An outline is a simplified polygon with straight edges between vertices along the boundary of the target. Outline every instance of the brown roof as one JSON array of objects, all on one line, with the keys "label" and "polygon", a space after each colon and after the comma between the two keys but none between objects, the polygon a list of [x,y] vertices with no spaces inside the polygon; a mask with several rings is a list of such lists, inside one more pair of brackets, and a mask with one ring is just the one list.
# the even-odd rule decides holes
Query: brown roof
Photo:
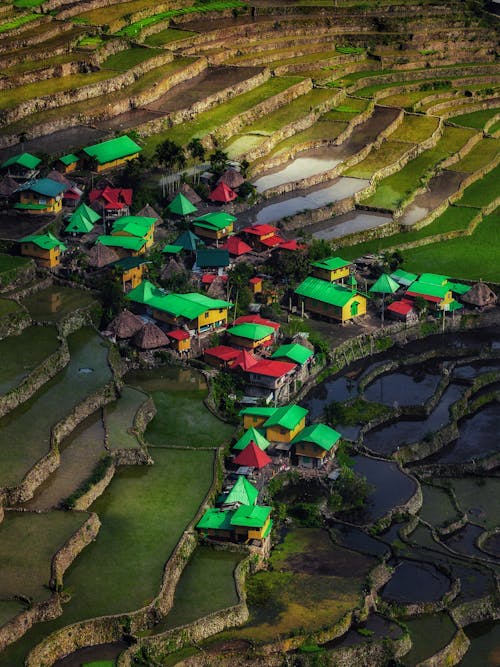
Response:
[{"label": "brown roof", "polygon": [[7,176],[0,181],[0,196],[4,196],[8,197],[12,195],[19,186],[19,182],[18,184],[14,179],[9,176]]},{"label": "brown roof", "polygon": [[471,289],[460,298],[465,303],[475,306],[482,307],[493,304],[497,301],[498,297],[488,285],[481,281],[482,282],[475,283]]},{"label": "brown roof", "polygon": [[113,248],[99,244],[95,244],[88,253],[89,266],[95,268],[101,268],[111,263],[119,260],[120,258],[117,252]]},{"label": "brown roof", "polygon": [[73,186],[73,183],[66,178],[63,174],[56,170],[52,170],[47,174],[47,178],[48,178],[57,182],[69,188]]},{"label": "brown roof", "polygon": [[186,273],[186,269],[182,263],[177,261],[175,258],[171,258],[164,267],[161,272],[161,278],[164,280],[169,280],[175,275]]},{"label": "brown roof", "polygon": [[137,214],[137,216],[156,218],[156,223],[157,225],[162,223],[163,221],[159,214],[156,211],[153,207],[148,204],[146,204]]},{"label": "brown roof", "polygon": [[157,348],[169,345],[169,340],[165,333],[156,325],[152,322],[148,322],[144,326],[134,337],[133,340],[134,344],[141,349],[146,350]]},{"label": "brown roof", "polygon": [[144,323],[141,318],[137,316],[128,310],[124,310],[110,323],[109,328],[115,335],[118,338],[122,339],[129,338],[135,335],[144,327]]},{"label": "brown roof", "polygon": [[180,187],[179,192],[183,194],[193,205],[195,205],[202,202],[202,198],[195,192],[193,188],[186,183],[182,183]]},{"label": "brown roof", "polygon": [[226,285],[222,277],[223,276],[216,276],[212,283],[210,285],[207,291],[207,296],[212,298],[225,300],[227,296],[226,291]]},{"label": "brown roof", "polygon": [[237,188],[243,184],[245,180],[241,174],[237,171],[229,167],[222,175],[218,180],[216,184],[224,183],[231,188]]}]

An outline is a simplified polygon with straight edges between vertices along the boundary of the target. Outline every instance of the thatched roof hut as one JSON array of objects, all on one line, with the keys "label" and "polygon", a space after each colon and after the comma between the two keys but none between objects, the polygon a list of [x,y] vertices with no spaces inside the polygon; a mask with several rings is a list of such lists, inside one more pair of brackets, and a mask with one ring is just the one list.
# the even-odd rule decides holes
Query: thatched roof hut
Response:
[{"label": "thatched roof hut", "polygon": [[71,188],[74,184],[69,180],[61,173],[58,171],[54,169],[47,174],[47,178],[48,178],[68,187],[66,188]]},{"label": "thatched roof hut", "polygon": [[136,346],[143,350],[148,350],[166,346],[169,345],[169,340],[165,333],[156,325],[152,322],[148,322],[144,326],[134,337],[133,341]]},{"label": "thatched roof hut", "polygon": [[220,177],[217,182],[217,184],[223,183],[232,189],[236,189],[242,185],[245,181],[244,177],[239,172],[232,168],[228,168]]},{"label": "thatched roof hut", "polygon": [[474,284],[472,288],[461,297],[461,300],[465,303],[476,307],[483,308],[494,305],[498,298],[494,291],[484,282],[481,281]]},{"label": "thatched roof hut", "polygon": [[93,268],[102,268],[120,259],[118,253],[112,248],[98,243],[91,248],[88,254],[89,266]]},{"label": "thatched roof hut", "polygon": [[143,320],[128,310],[124,310],[110,323],[109,328],[118,339],[125,339],[130,338],[137,334],[144,326]]},{"label": "thatched roof hut", "polygon": [[162,270],[161,275],[162,280],[169,280],[176,275],[183,274],[187,273],[185,266],[174,258],[171,258],[167,263]]},{"label": "thatched roof hut", "polygon": [[137,216],[155,218],[155,225],[159,225],[164,221],[161,217],[153,207],[147,204],[137,213]]},{"label": "thatched roof hut", "polygon": [[224,281],[222,276],[216,276],[212,283],[210,285],[207,291],[207,296],[216,299],[226,300],[227,296],[226,291],[226,284]]},{"label": "thatched roof hut", "polygon": [[197,194],[193,188],[186,183],[182,183],[178,191],[183,194],[194,206],[202,202],[202,198]]},{"label": "thatched roof hut", "polygon": [[0,196],[8,198],[19,188],[19,183],[9,176],[7,176],[0,181]]}]

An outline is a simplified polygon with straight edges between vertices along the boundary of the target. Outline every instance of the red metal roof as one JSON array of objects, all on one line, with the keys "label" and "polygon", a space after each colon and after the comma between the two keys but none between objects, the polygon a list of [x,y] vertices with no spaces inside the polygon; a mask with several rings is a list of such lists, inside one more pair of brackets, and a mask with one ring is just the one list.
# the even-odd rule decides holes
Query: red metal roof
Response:
[{"label": "red metal roof", "polygon": [[189,339],[190,337],[189,333],[183,330],[179,329],[167,332],[168,337],[179,341]]},{"label": "red metal roof", "polygon": [[215,280],[216,276],[216,274],[210,273],[204,273],[201,280],[202,284],[206,284],[210,285]]},{"label": "red metal roof", "polygon": [[96,189],[91,190],[89,194],[89,201],[92,203],[99,198],[103,198],[107,204],[121,204],[120,206],[116,206],[116,208],[121,208],[125,205],[129,205],[132,203],[133,189],[113,188],[107,187],[102,190]]},{"label": "red metal roof", "polygon": [[249,280],[250,285],[251,284],[257,284],[261,283],[263,279],[259,277],[254,277]]},{"label": "red metal roof", "polygon": [[253,367],[259,360],[250,352],[246,350],[242,350],[239,355],[233,363],[231,368],[240,368],[243,370],[247,370]]},{"label": "red metal roof", "polygon": [[245,323],[258,324],[271,327],[277,330],[280,328],[280,324],[263,318],[258,315],[247,315],[239,317],[235,320],[233,324],[237,325]]},{"label": "red metal roof", "polygon": [[297,240],[295,238],[294,240],[284,241],[280,244],[280,249],[288,250],[291,251],[295,251],[304,250],[307,246],[303,244],[299,244]]},{"label": "red metal roof", "polygon": [[280,245],[284,242],[284,239],[278,235],[274,235],[270,237],[265,239],[260,239],[260,242],[268,247],[274,247]]},{"label": "red metal roof", "polygon": [[407,315],[413,308],[413,304],[406,300],[399,300],[401,301],[396,301],[390,304],[387,308],[388,311],[396,313],[402,315]]},{"label": "red metal roof", "polygon": [[261,359],[250,368],[250,372],[269,377],[280,378],[296,368],[296,364],[292,363],[266,359]]},{"label": "red metal roof", "polygon": [[237,198],[237,194],[229,187],[222,181],[210,194],[208,198],[212,201],[222,202],[225,203],[232,201]]},{"label": "red metal roof", "polygon": [[229,346],[221,345],[211,348],[205,349],[204,354],[221,360],[227,362],[229,362],[238,358],[240,354],[240,351],[236,349]]},{"label": "red metal roof", "polygon": [[259,224],[246,227],[241,231],[246,233],[255,235],[260,236],[268,234],[277,232],[279,228],[266,224]]},{"label": "red metal roof", "polygon": [[251,251],[252,249],[250,246],[237,236],[230,236],[226,241],[221,247],[228,250],[230,254],[238,256],[245,254]]},{"label": "red metal roof", "polygon": [[421,297],[428,301],[436,303],[440,303],[442,301],[442,297],[434,296],[426,294],[422,294],[414,292],[408,290],[405,295],[416,297]]},{"label": "red metal roof", "polygon": [[253,440],[232,460],[236,465],[252,467],[259,469],[264,467],[271,462],[271,458],[264,451],[259,448]]}]

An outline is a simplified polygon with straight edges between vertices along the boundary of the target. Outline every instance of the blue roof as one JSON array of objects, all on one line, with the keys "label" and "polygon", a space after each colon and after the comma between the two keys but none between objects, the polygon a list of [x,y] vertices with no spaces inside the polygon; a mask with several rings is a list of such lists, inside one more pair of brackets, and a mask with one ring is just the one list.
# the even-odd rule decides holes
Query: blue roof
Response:
[{"label": "blue roof", "polygon": [[67,189],[67,185],[62,184],[49,178],[41,178],[26,183],[18,189],[23,190],[30,190],[43,196],[51,197],[55,197],[63,193]]}]

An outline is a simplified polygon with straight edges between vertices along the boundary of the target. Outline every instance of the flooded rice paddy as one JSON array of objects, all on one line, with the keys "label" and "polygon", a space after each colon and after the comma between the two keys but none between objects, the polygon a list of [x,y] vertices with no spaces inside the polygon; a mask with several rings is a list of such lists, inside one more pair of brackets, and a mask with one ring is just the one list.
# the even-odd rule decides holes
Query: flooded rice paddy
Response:
[{"label": "flooded rice paddy", "polygon": [[29,313],[35,321],[46,322],[58,322],[71,313],[80,308],[86,308],[95,304],[95,300],[89,293],[77,289],[60,286],[51,286],[23,299],[22,303],[27,309]]},{"label": "flooded rice paddy", "polygon": [[271,188],[287,183],[304,179],[331,170],[342,161],[330,154],[335,153],[335,149],[316,149],[309,151],[304,151],[292,162],[284,167],[277,168],[268,172],[267,174],[256,179],[253,184],[259,193]]},{"label": "flooded rice paddy", "polygon": [[398,406],[423,405],[434,393],[441,378],[441,375],[436,367],[436,362],[426,364],[420,364],[404,368],[400,371],[388,373],[380,376],[366,387],[363,394],[367,400],[380,403],[392,407]]},{"label": "flooded rice paddy", "polygon": [[388,215],[362,211],[353,211],[351,212],[337,216],[329,220],[314,224],[307,227],[307,231],[312,234],[313,238],[319,239],[330,240],[339,238],[363,231],[369,230],[391,222],[392,217]]},{"label": "flooded rice paddy", "polygon": [[444,202],[454,193],[459,189],[461,182],[466,178],[467,174],[445,170],[438,175],[431,178],[425,192],[417,196],[404,212],[399,221],[403,226],[411,226],[425,217],[425,216]]},{"label": "flooded rice paddy", "polygon": [[394,572],[389,581],[382,590],[381,594],[384,599],[393,601],[399,604],[407,604],[431,602],[437,602],[448,592],[451,586],[451,580],[433,565],[426,563],[407,560],[401,560],[394,564]]}]

